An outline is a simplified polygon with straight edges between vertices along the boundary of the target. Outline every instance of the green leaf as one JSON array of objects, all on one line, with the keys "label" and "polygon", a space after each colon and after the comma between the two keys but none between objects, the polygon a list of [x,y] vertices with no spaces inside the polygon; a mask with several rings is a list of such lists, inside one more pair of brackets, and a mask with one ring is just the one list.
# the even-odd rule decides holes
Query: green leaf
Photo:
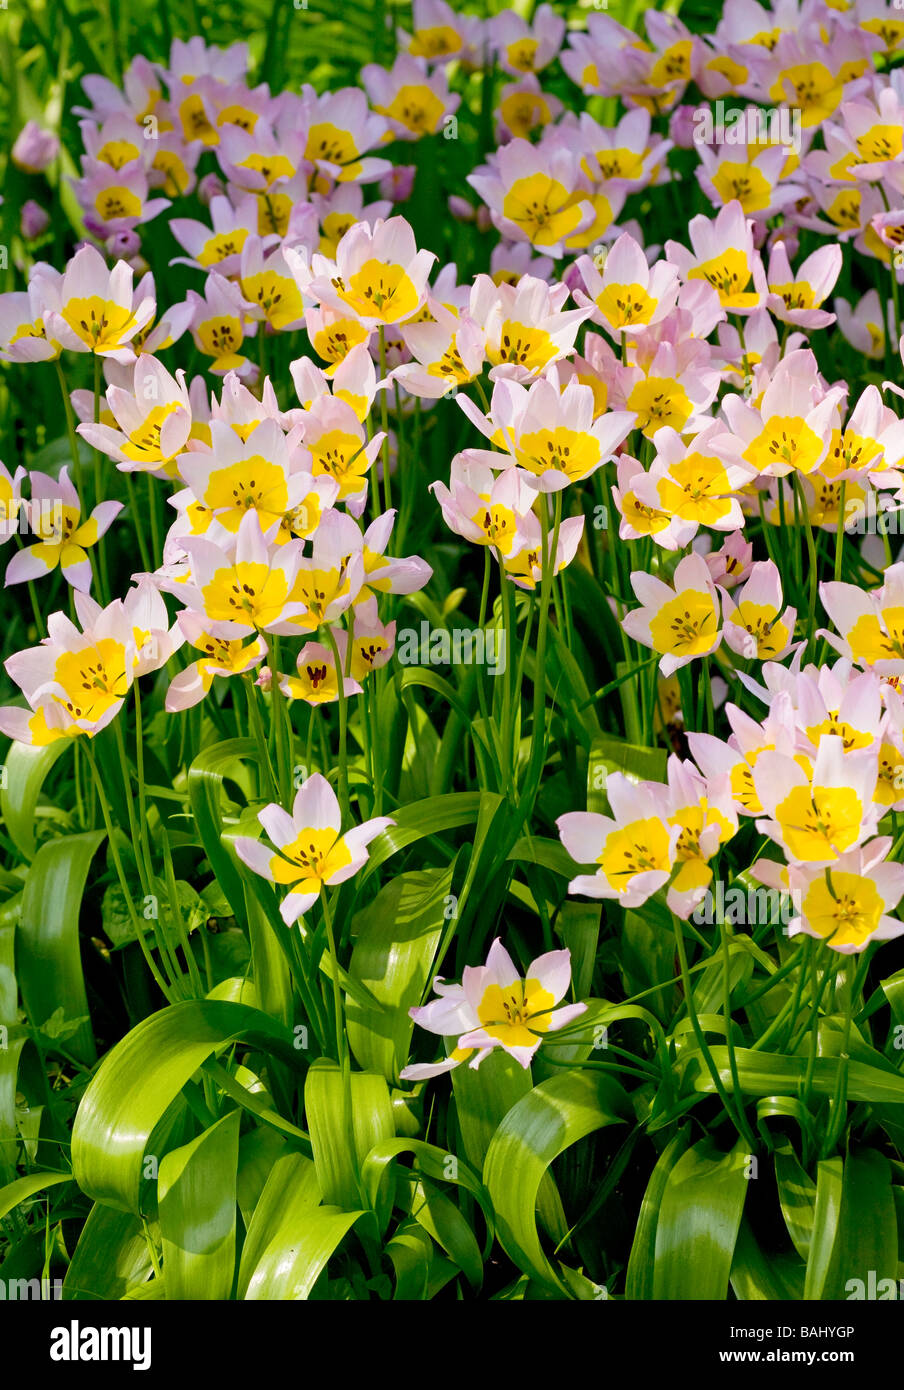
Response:
[{"label": "green leaf", "polygon": [[518,1062],[500,1049],[496,1049],[475,1069],[463,1064],[451,1072],[457,1119],[467,1162],[478,1171],[482,1171],[485,1158],[493,1137],[499,1125],[513,1106],[530,1092],[532,1084],[530,1069],[523,1069]]},{"label": "green leaf", "polygon": [[[806,1077],[808,1062],[807,1057],[792,1057],[735,1048],[735,1054],[741,1091],[748,1096],[797,1095]],[[851,1059],[848,1065],[847,1099],[875,1104],[904,1102],[904,1077]],[[836,1089],[839,1058],[816,1058],[812,1079],[812,1091],[818,1095],[832,1096]],[[710,1092],[715,1090],[713,1079],[698,1053],[689,1044],[683,1054],[693,1071],[693,1090]],[[733,1085],[726,1046],[713,1046],[710,1051],[723,1086],[731,1093]]]},{"label": "green leaf", "polygon": [[306,1300],[324,1267],[348,1232],[366,1213],[359,1210],[348,1211],[334,1206],[321,1206],[305,1211],[303,1223],[293,1225],[291,1229],[281,1228],[281,1233],[271,1242],[251,1276],[245,1296],[246,1300]]},{"label": "green leaf", "polygon": [[666,1178],[657,1224],[652,1291],[653,1300],[724,1300],[727,1296],[731,1267],[748,1184],[745,1169],[748,1157],[741,1143],[727,1153],[720,1152],[709,1137],[695,1144],[679,1157]]},{"label": "green leaf", "polygon": [[851,1151],[845,1160],[839,1225],[831,1265],[822,1297],[826,1299],[847,1299],[852,1291],[850,1281],[859,1280],[866,1288],[873,1277],[876,1281],[891,1280],[897,1295],[898,1257],[898,1237],[891,1169],[887,1156],[875,1149],[860,1147]]},{"label": "green leaf", "polygon": [[285,1030],[266,1015],[243,1004],[209,1000],[189,1000],[170,1006],[142,1021],[106,1055],[84,1093],[75,1120],[72,1139],[73,1170],[81,1189],[93,1198],[132,1213],[139,1214],[144,1155],[151,1135],[183,1087],[207,1059],[238,1039],[297,1066],[298,1057]]},{"label": "green leaf", "polygon": [[238,1138],[241,1112],[236,1109],[191,1142],[165,1155],[159,1166],[158,1207],[167,1298],[177,1300],[205,1300],[229,1299],[232,1288],[235,1266],[236,1226],[236,1179],[238,1159]]},{"label": "green leaf", "polygon": [[[123,1297],[127,1291],[145,1280],[151,1269],[151,1261],[141,1221],[135,1216],[98,1203],[94,1205],[82,1229],[63,1283],[63,1300],[115,1300]],[[154,1227],[149,1229],[153,1238]]]},{"label": "green leaf", "polygon": [[[609,774],[617,771],[633,782],[648,780],[660,782],[665,781],[667,756],[665,750],[632,744],[611,735],[604,735],[593,740],[590,751],[588,766],[588,789],[597,793],[604,790]],[[598,805],[590,809],[599,809]]]},{"label": "green leaf", "polygon": [[369,858],[361,876],[363,882],[393,855],[409,845],[427,837],[475,823],[480,810],[481,794],[477,792],[449,793],[442,796],[423,799],[401,807],[393,812],[394,826],[390,827],[372,842],[369,851]]},{"label": "green leaf", "polygon": [[768,1257],[762,1250],[754,1235],[746,1216],[742,1221],[736,1241],[731,1271],[731,1287],[737,1298],[744,1301],[787,1300],[800,1301],[803,1295],[804,1265],[795,1255],[785,1252],[777,1255],[770,1250]]},{"label": "green leaf", "polygon": [[570,952],[574,997],[578,1000],[583,1000],[591,993],[593,974],[600,933],[602,908],[600,904],[565,901],[560,910],[557,923],[564,945]]},{"label": "green leaf", "polygon": [[351,1134],[343,1120],[346,1113],[344,1084],[341,1070],[329,1060],[320,1058],[309,1068],[305,1085],[305,1112],[310,1133],[317,1175],[324,1200],[327,1204],[352,1210],[362,1206],[362,1195],[359,1185],[359,1166],[376,1143],[394,1137],[393,1111],[388,1088],[383,1076],[353,1071],[348,1077],[351,1096]]},{"label": "green leaf", "polygon": [[655,1263],[656,1234],[663,1197],[673,1168],[686,1151],[689,1145],[690,1127],[686,1126],[673,1137],[660,1155],[652,1173],[642,1200],[628,1264],[625,1293],[626,1300],[652,1300]]},{"label": "green leaf", "polygon": [[816,1203],[816,1187],[797,1159],[789,1141],[780,1148],[776,1149],[774,1156],[775,1171],[781,1209],[790,1238],[798,1254],[806,1262],[808,1258],[813,1229]]},{"label": "green leaf", "polygon": [[457,1206],[431,1183],[422,1180],[412,1183],[410,1211],[413,1217],[449,1256],[465,1275],[473,1289],[480,1289],[483,1279],[483,1265],[479,1246],[473,1232]]},{"label": "green leaf", "polygon": [[247,786],[247,770],[243,765],[244,760],[254,764],[257,757],[256,745],[252,739],[230,739],[205,749],[194,759],[188,774],[188,785],[191,808],[205,852],[218,882],[232,909],[233,914],[241,925],[245,925],[245,896],[242,876],[230,851],[221,839],[223,782],[227,776]]},{"label": "green leaf", "polygon": [[469,1166],[447,1151],[421,1140],[409,1138],[398,1138],[375,1144],[361,1165],[361,1178],[371,1206],[375,1206],[384,1172],[402,1154],[410,1153],[414,1157],[418,1170],[433,1180],[461,1186],[475,1198],[482,1210],[489,1229],[492,1233],[492,1205],[485,1187]]},{"label": "green leaf", "polygon": [[390,881],[370,904],[354,916],[352,930],[357,939],[349,965],[348,975],[364,984],[378,1004],[366,1005],[349,996],[346,1013],[349,1043],[362,1069],[383,1075],[389,1082],[398,1082],[400,1069],[407,1063],[413,1025],[408,1008],[420,1004],[431,977],[433,963],[446,920],[447,901],[451,893],[452,869],[402,873]]},{"label": "green leaf", "polygon": [[0,1189],[0,1220],[4,1219],[8,1214],[24,1201],[52,1186],[72,1181],[72,1173],[34,1173],[16,1180]]},{"label": "green leaf", "polygon": [[240,1299],[248,1297],[248,1286],[266,1255],[267,1262],[258,1282],[259,1286],[272,1280],[272,1270],[291,1250],[299,1232],[320,1202],[321,1194],[314,1163],[300,1153],[288,1152],[276,1159],[264,1183],[249,1223],[241,1257],[236,1296]]},{"label": "green leaf", "polygon": [[812,1233],[806,1270],[803,1300],[818,1300],[823,1297],[838,1231],[842,1199],[843,1175],[843,1165],[840,1157],[820,1161],[817,1168],[816,1195]]},{"label": "green leaf", "polygon": [[519,839],[508,856],[508,860],[524,862],[540,866],[567,879],[573,878],[576,873],[576,866],[574,861],[559,841],[534,836]]},{"label": "green leaf", "polygon": [[24,859],[31,861],[35,852],[35,809],[45,780],[61,753],[69,746],[67,740],[61,739],[40,747],[13,741],[7,755],[5,765],[5,778],[0,789],[0,813],[11,838]]},{"label": "green leaf", "polygon": [[540,1182],[553,1160],[572,1144],[603,1126],[623,1122],[627,1098],[618,1083],[598,1072],[580,1071],[557,1076],[533,1089],[508,1112],[492,1139],[484,1164],[483,1179],[493,1202],[498,1240],[515,1264],[525,1273],[565,1295],[570,1290],[541,1247],[535,1216]]},{"label": "green leaf", "polygon": [[261,901],[250,888],[246,888],[245,898],[246,912],[251,949],[251,972],[258,991],[263,1011],[288,1026],[293,1018],[293,988],[290,969],[278,933],[288,931],[276,910],[272,918],[265,912]]},{"label": "green leaf", "polygon": [[[89,1010],[80,955],[79,914],[90,863],[105,835],[101,830],[51,840],[40,847],[29,869],[24,888],[16,946],[18,979],[26,1014],[35,1025],[51,1016],[55,1009],[62,1006],[66,1019],[88,1019]],[[97,1054],[90,1023],[82,1023],[69,1048],[79,1060],[93,1064]]]}]

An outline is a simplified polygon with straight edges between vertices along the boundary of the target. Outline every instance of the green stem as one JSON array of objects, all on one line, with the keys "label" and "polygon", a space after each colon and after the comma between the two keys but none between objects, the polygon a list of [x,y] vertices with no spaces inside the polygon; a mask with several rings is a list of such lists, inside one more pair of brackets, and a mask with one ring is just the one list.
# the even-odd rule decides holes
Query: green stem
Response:
[{"label": "green stem", "polygon": [[[387,392],[385,386],[381,393],[381,426],[384,436],[381,448],[384,498],[384,506],[387,513],[391,508],[391,490],[389,460],[388,411]],[[380,325],[378,334],[379,350],[379,359],[381,379],[385,380],[387,369],[387,360],[384,327]]]},{"label": "green stem", "polygon": [[330,625],[326,625],[326,635],[333,653],[335,667],[337,675],[337,684],[339,707],[339,800],[343,816],[346,820],[350,814],[347,756],[347,699],[344,687],[344,672],[335,635]]},{"label": "green stem", "polygon": [[257,744],[259,772],[258,779],[259,789],[263,795],[263,782],[265,774],[269,777],[272,792],[275,798],[279,798],[279,788],[270,757],[256,696],[256,691],[252,674],[246,671],[242,677],[246,693],[250,728]]},{"label": "green stem", "polygon": [[134,480],[131,472],[125,472],[125,478],[129,509],[139,548],[143,570],[147,573],[151,572],[155,567],[148,550],[143,528],[140,523],[138,503]]},{"label": "green stem", "polygon": [[114,734],[125,796],[131,839],[136,851],[136,861],[143,890],[146,894],[151,892],[151,882],[143,851],[143,841],[137,823],[131,783],[131,774],[129,769],[121,723],[118,718],[113,721]]},{"label": "green stem", "polygon": [[[689,977],[687,957],[682,924],[679,918],[673,913],[673,924],[684,996],[690,1022],[695,1038],[712,1080],[716,1092],[728,1116],[742,1139],[748,1144],[752,1143],[742,1111],[740,1120],[735,1107],[726,1091],[707,1044],[697,1014],[693,999],[693,991]],[[730,1020],[726,1020],[727,1027]]]},{"label": "green stem", "polygon": [[121,890],[135,935],[146,962],[158,987],[169,1004],[174,1002],[169,985],[163,976],[147,945],[142,924],[138,918],[118,848],[112,816],[103,783],[92,749],[86,744],[85,749],[92,771],[95,785],[101,807],[108,840]]},{"label": "green stem", "polygon": [[845,962],[849,986],[849,995],[845,1012],[844,1026],[839,1065],[835,1088],[831,1103],[829,1126],[821,1148],[821,1157],[826,1158],[834,1147],[843,1127],[847,1112],[847,1096],[850,1040],[855,1002],[858,998],[868,971],[871,953],[867,946],[863,951],[855,972],[851,969],[851,962]]},{"label": "green stem", "polygon": [[816,603],[818,586],[818,566],[809,511],[799,474],[794,474],[795,498],[799,504],[804,526],[804,533],[807,547],[809,570],[809,590],[807,631],[810,640],[814,640]]}]

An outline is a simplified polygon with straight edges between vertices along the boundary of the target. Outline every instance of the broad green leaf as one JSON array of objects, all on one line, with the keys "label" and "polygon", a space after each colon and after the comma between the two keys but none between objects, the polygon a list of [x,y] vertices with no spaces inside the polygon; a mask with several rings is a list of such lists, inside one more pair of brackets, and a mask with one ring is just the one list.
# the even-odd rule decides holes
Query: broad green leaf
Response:
[{"label": "broad green leaf", "polygon": [[776,1149],[774,1156],[775,1171],[781,1209],[790,1238],[797,1252],[804,1261],[808,1259],[816,1206],[816,1187],[797,1159],[789,1141],[780,1148]]},{"label": "broad green leaf", "polygon": [[273,1164],[256,1202],[249,1222],[246,1217],[247,1232],[242,1252],[236,1298],[245,1299],[251,1279],[266,1254],[270,1253],[268,1269],[273,1266],[277,1253],[291,1250],[293,1240],[320,1202],[321,1194],[313,1161],[298,1153],[284,1152]]},{"label": "broad green leaf", "polygon": [[[89,1010],[82,968],[79,933],[79,913],[91,860],[105,836],[103,830],[58,838],[41,845],[29,869],[23,892],[21,914],[16,941],[17,976],[25,1010],[32,1025],[41,1025],[57,1008],[62,1006],[66,1019],[88,1019]],[[68,1046],[78,1059],[91,1064],[97,1056],[91,1024],[84,1022]]]},{"label": "broad green leaf", "polygon": [[236,1176],[238,1160],[238,1139],[241,1111],[232,1111],[190,1143],[166,1154],[159,1164],[158,1217],[162,1241],[164,1273],[168,1300],[206,1300],[229,1299],[235,1270],[236,1223]]},{"label": "broad green leaf", "polygon": [[309,1068],[305,1085],[304,1100],[318,1180],[326,1204],[351,1210],[363,1205],[359,1177],[359,1166],[375,1144],[394,1137],[393,1111],[388,1088],[383,1076],[353,1071],[348,1076],[351,1106],[349,1113],[342,1072],[335,1064],[321,1057]]},{"label": "broad green leaf", "polygon": [[831,1265],[822,1297],[828,1299],[847,1299],[853,1291],[850,1281],[859,1280],[866,1289],[872,1277],[875,1281],[891,1280],[897,1294],[898,1258],[898,1235],[890,1165],[887,1157],[876,1149],[863,1146],[851,1150],[845,1160],[839,1227]]},{"label": "broad green leaf", "polygon": [[841,1158],[832,1158],[819,1162],[817,1170],[816,1195],[812,1233],[807,1263],[803,1299],[809,1301],[823,1298],[839,1227],[842,1198],[843,1176],[843,1164]]},{"label": "broad green leaf", "polygon": [[238,922],[245,926],[245,897],[243,880],[234,858],[221,839],[223,780],[228,776],[247,789],[247,771],[242,762],[255,763],[257,758],[256,744],[250,739],[230,739],[205,749],[194,759],[188,774],[188,785],[191,808],[205,852],[219,884],[227,899]]},{"label": "broad green leaf", "polygon": [[[736,1048],[735,1055],[741,1089],[748,1096],[796,1095],[806,1076],[808,1065],[807,1057],[792,1057]],[[904,1077],[851,1059],[848,1065],[847,1095],[849,1100],[879,1104],[888,1103],[904,1104]],[[816,1058],[812,1077],[812,1090],[816,1095],[834,1095],[840,1061],[836,1058]],[[712,1077],[699,1055],[690,1048],[685,1054],[694,1070],[693,1087],[696,1091],[710,1092],[715,1089]],[[733,1084],[726,1046],[713,1046],[710,1050],[723,1086],[730,1092]]]},{"label": "broad green leaf", "polygon": [[662,1197],[656,1231],[652,1295],[653,1300],[724,1300],[727,1296],[730,1272],[748,1184],[745,1168],[749,1157],[740,1143],[726,1154],[717,1149],[710,1138],[703,1139],[682,1154],[669,1172]]},{"label": "broad green leaf", "polygon": [[347,973],[366,986],[378,1005],[363,1005],[349,996],[346,1011],[348,1038],[355,1057],[363,1069],[381,1074],[390,1082],[398,1082],[400,1069],[406,1065],[414,1023],[407,1011],[421,1002],[430,978],[435,955],[448,915],[452,869],[403,873],[392,879],[368,906],[354,916],[352,931],[357,938]]},{"label": "broad green leaf", "polygon": [[508,860],[524,862],[542,867],[567,879],[573,878],[577,871],[577,866],[562,844],[558,841],[535,836],[519,839],[508,855]]},{"label": "broad green leaf", "polygon": [[475,1070],[467,1065],[458,1066],[451,1073],[457,1118],[466,1160],[476,1171],[481,1172],[490,1143],[500,1123],[515,1104],[530,1092],[532,1084],[530,1069],[523,1069],[518,1062],[500,1049],[495,1049]]},{"label": "broad green leaf", "polygon": [[475,823],[479,814],[481,797],[479,792],[449,793],[442,796],[423,799],[398,808],[393,813],[394,824],[373,841],[369,849],[369,859],[360,877],[364,881],[394,854],[421,839]]},{"label": "broad green leaf", "polygon": [[278,1159],[289,1151],[286,1138],[267,1126],[261,1126],[249,1130],[240,1137],[237,1177],[237,1200],[245,1229],[249,1226],[252,1216],[268,1177]]},{"label": "broad green leaf", "polygon": [[22,1202],[52,1186],[72,1181],[72,1173],[34,1173],[16,1180],[0,1189],[0,1221]]},{"label": "broad green leaf", "polygon": [[650,1177],[641,1205],[628,1264],[625,1291],[625,1299],[647,1301],[653,1298],[653,1284],[655,1264],[656,1234],[663,1197],[672,1169],[689,1147],[690,1127],[686,1126],[673,1137],[661,1153]]},{"label": "broad green leaf", "polygon": [[604,791],[609,773],[620,772],[632,782],[647,780],[662,782],[665,778],[667,755],[665,750],[632,744],[610,735],[604,735],[593,740],[590,750],[588,769],[588,787],[595,792]]},{"label": "broad green leaf", "polygon": [[574,997],[578,1000],[585,1000],[592,990],[593,975],[601,924],[601,905],[597,903],[584,903],[567,900],[561,907],[557,924],[565,946],[570,952]]},{"label": "broad green leaf", "polygon": [[603,1126],[623,1122],[627,1104],[625,1094],[617,1082],[596,1071],[569,1072],[536,1086],[508,1112],[493,1137],[484,1162],[483,1179],[493,1201],[498,1239],[508,1255],[522,1271],[566,1295],[569,1289],[541,1247],[535,1213],[541,1180],[554,1159],[572,1144]]},{"label": "broad green leaf", "polygon": [[106,1055],[84,1093],[75,1120],[72,1139],[73,1170],[81,1189],[92,1197],[128,1212],[139,1213],[144,1155],[151,1135],[183,1088],[207,1059],[235,1041],[242,1041],[266,1053],[273,1052],[293,1066],[298,1060],[286,1031],[264,1014],[241,1004],[209,1000],[191,1001],[174,1004],[142,1021]]},{"label": "broad green leaf", "polygon": [[[63,1283],[63,1299],[95,1301],[121,1299],[128,1290],[146,1279],[152,1266],[142,1224],[137,1216],[97,1203],[93,1207],[81,1232]],[[152,1240],[155,1232],[152,1225],[149,1229]]]},{"label": "broad green leaf", "polygon": [[252,891],[247,890],[245,897],[248,927],[251,945],[251,968],[262,1010],[288,1026],[293,1018],[292,980],[285,952],[277,934],[288,930],[278,915],[275,922],[270,920]]},{"label": "broad green leaf", "polygon": [[23,858],[30,861],[35,854],[35,809],[45,780],[60,755],[69,745],[67,740],[61,739],[40,747],[13,741],[5,761],[5,778],[0,789],[0,809],[6,829]]},{"label": "broad green leaf", "polygon": [[431,1269],[436,1257],[436,1248],[426,1230],[415,1221],[409,1221],[398,1228],[385,1247],[385,1252],[392,1263],[396,1278],[395,1301],[425,1301],[428,1297]]},{"label": "broad green leaf", "polygon": [[458,1207],[430,1182],[423,1180],[412,1183],[410,1212],[412,1216],[449,1256],[464,1274],[474,1289],[479,1289],[483,1280],[483,1262],[476,1237]]},{"label": "broad green leaf", "polygon": [[746,1217],[742,1220],[736,1241],[731,1271],[731,1287],[737,1299],[747,1301],[801,1300],[803,1293],[805,1265],[794,1255],[788,1252],[778,1255],[771,1251],[766,1256],[757,1241]]},{"label": "broad green leaf", "polygon": [[409,1138],[398,1138],[375,1144],[361,1165],[362,1184],[371,1206],[375,1205],[384,1172],[402,1154],[410,1153],[415,1159],[418,1170],[433,1180],[461,1186],[475,1198],[481,1208],[488,1227],[492,1230],[492,1205],[485,1187],[472,1169],[455,1155],[425,1141]]},{"label": "broad green leaf", "polygon": [[321,1272],[352,1226],[367,1214],[362,1211],[347,1210],[327,1205],[305,1211],[303,1222],[277,1236],[267,1248],[250,1278],[245,1296],[246,1300],[306,1300]]}]

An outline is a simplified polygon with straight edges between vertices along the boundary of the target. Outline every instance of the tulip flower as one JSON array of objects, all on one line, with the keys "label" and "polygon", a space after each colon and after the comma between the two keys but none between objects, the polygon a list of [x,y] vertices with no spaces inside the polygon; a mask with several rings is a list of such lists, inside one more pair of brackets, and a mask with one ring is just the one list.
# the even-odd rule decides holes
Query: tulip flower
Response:
[{"label": "tulip flower", "polygon": [[5,582],[7,586],[43,577],[59,567],[66,581],[74,588],[87,593],[92,581],[91,564],[86,551],[96,544],[122,509],[122,503],[115,501],[102,502],[82,521],[78,492],[69,479],[67,467],[63,467],[58,480],[40,472],[31,473],[31,501],[25,504],[31,528],[38,538],[37,542],[18,551],[7,567]]},{"label": "tulip flower", "polygon": [[820,870],[809,865],[791,864],[788,871],[788,881],[794,902],[799,903],[798,913],[788,924],[788,937],[803,933],[826,943],[831,949],[844,955],[859,953],[872,942],[889,940],[904,934],[904,922],[888,915],[904,895],[904,865],[885,861],[892,843],[890,838],[883,837],[842,855],[828,869]]},{"label": "tulip flower", "polygon": [[576,262],[588,294],[578,290],[575,294],[576,302],[583,306],[594,304],[593,321],[601,325],[616,341],[622,333],[633,334],[660,321],[676,305],[679,283],[677,268],[668,262],[659,260],[651,269],[641,248],[632,236],[625,233],[615,241],[608,253],[602,272],[590,256],[583,256]]},{"label": "tulip flower", "polygon": [[758,260],[753,244],[752,227],[737,200],[732,200],[724,206],[712,221],[701,215],[693,217],[687,226],[693,252],[673,241],[666,241],[666,255],[685,280],[704,279],[717,290],[723,309],[736,314],[749,314],[762,305],[763,295],[750,286]]},{"label": "tulip flower", "polygon": [[484,966],[465,967],[461,985],[447,985],[441,976],[434,979],[434,990],[440,997],[422,1007],[413,1007],[408,1012],[418,1025],[435,1034],[459,1037],[451,1056],[439,1064],[411,1064],[400,1072],[401,1079],[419,1081],[447,1072],[467,1059],[472,1070],[495,1048],[501,1048],[527,1069],[547,1033],[558,1031],[586,1011],[587,1004],[579,1003],[556,1007],[567,993],[572,975],[569,950],[550,951],[531,962],[523,978],[499,938],[494,939]]},{"label": "tulip flower", "polygon": [[291,926],[314,905],[324,887],[337,885],[353,877],[368,860],[367,845],[395,821],[386,817],[373,818],[341,835],[341,813],[335,793],[322,775],[315,773],[302,784],[294,800],[291,815],[277,804],[270,804],[257,815],[270,840],[272,848],[251,837],[236,837],[233,843],[238,856],[253,872],[275,884],[286,886],[290,890],[279,909],[286,926]]},{"label": "tulip flower", "polygon": [[425,61],[400,53],[390,69],[371,63],[361,68],[361,79],[374,111],[385,118],[392,134],[397,139],[409,141],[437,133],[442,127],[445,120],[457,111],[461,101],[460,95],[451,92],[445,71],[437,68],[430,74]]},{"label": "tulip flower", "polygon": [[596,898],[615,898],[626,908],[640,906],[668,882],[675,860],[680,831],[678,825],[669,825],[663,813],[664,803],[660,790],[647,783],[632,783],[620,773],[613,773],[607,778],[606,790],[612,815],[606,816],[593,812],[571,812],[559,817],[556,823],[563,845],[577,864],[598,866],[593,874],[580,874],[569,882],[568,892]]},{"label": "tulip flower", "polygon": [[704,559],[692,553],[680,561],[675,571],[673,587],[643,571],[631,572],[631,583],[636,596],[643,606],[627,613],[622,622],[623,629],[630,637],[660,654],[659,670],[665,677],[698,657],[711,655],[721,641],[719,598]]},{"label": "tulip flower", "polygon": [[726,644],[746,660],[781,660],[787,653],[793,640],[796,610],[788,606],[782,612],[782,592],[779,571],[771,560],[753,564],[749,577],[737,596],[736,602],[726,593],[722,593],[723,633]]},{"label": "tulip flower", "polygon": [[47,337],[59,341],[65,349],[111,357],[121,362],[130,362],[134,356],[128,344],[154,316],[156,306],[153,298],[134,296],[132,291],[133,271],[124,261],[118,261],[111,272],[98,251],[87,244],[77,251],[68,264],[59,286],[59,310],[49,312],[46,318]]},{"label": "tulip flower", "polygon": [[875,833],[881,809],[873,801],[877,777],[877,758],[872,750],[845,752],[843,739],[837,735],[822,736],[809,774],[796,759],[768,750],[759,756],[753,771],[756,792],[764,808],[764,817],[756,822],[757,829],[781,846],[789,860],[814,865],[832,865],[842,853],[857,847]]},{"label": "tulip flower", "polygon": [[405,322],[417,313],[424,301],[430,268],[436,257],[432,252],[417,250],[411,226],[401,217],[378,221],[372,229],[366,222],[357,224],[339,241],[335,264],[316,254],[311,263],[312,277],[304,292],[340,315],[351,312],[365,328]]}]

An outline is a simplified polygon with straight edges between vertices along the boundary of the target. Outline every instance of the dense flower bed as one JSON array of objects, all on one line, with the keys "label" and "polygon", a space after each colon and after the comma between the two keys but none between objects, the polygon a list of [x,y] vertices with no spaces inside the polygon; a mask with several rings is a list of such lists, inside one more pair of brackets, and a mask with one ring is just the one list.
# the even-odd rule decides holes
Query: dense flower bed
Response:
[{"label": "dense flower bed", "polygon": [[894,4],[730,1],[709,23],[648,9],[631,27],[600,8],[523,7],[487,15],[420,0],[394,8],[352,83],[299,80],[277,6],[266,46],[153,36],[112,50],[128,64],[93,76],[78,48],[82,94],[14,128],[3,212],[13,251],[0,311],[6,431],[0,485],[6,565],[0,932],[0,1278],[57,1271],[73,1298],[840,1298],[897,1278],[904,1090],[904,921],[904,563],[896,558],[904,441],[897,405],[904,210],[904,21]]}]

